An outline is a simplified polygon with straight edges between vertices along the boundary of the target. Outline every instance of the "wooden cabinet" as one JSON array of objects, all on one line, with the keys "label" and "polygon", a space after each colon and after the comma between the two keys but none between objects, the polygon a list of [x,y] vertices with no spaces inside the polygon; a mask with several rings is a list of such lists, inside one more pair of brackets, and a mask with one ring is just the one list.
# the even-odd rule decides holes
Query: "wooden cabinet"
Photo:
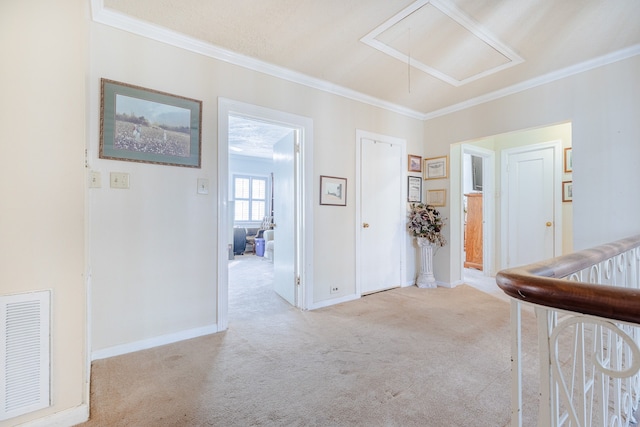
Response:
[{"label": "wooden cabinet", "polygon": [[467,208],[465,228],[465,258],[464,267],[483,270],[483,236],[482,199],[482,193],[471,193],[465,195],[467,198]]}]

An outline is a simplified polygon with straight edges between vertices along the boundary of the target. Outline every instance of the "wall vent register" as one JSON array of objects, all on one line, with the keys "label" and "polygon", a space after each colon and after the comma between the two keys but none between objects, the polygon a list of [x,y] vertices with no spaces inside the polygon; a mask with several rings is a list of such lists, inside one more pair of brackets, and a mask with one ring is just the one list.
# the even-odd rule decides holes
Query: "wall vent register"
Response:
[{"label": "wall vent register", "polygon": [[50,406],[50,291],[40,291],[13,295],[0,296],[0,420],[5,420]]}]

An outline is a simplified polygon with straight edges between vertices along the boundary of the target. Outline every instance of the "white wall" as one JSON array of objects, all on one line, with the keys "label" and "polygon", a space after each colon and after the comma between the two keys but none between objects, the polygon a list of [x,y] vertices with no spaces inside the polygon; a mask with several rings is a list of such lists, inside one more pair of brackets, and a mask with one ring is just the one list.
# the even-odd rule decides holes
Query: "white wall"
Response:
[{"label": "white wall", "polygon": [[[131,190],[117,190],[104,187],[90,191],[90,242],[93,273],[92,304],[92,349],[97,357],[102,357],[173,339],[185,333],[205,333],[216,328],[216,261],[218,243],[216,233],[217,209],[217,98],[221,97],[308,117],[314,121],[314,189],[319,188],[319,174],[343,177],[348,179],[347,208],[319,207],[317,193],[313,194],[314,219],[313,302],[328,300],[330,284],[337,283],[348,293],[355,293],[355,131],[359,129],[407,139],[409,153],[422,155],[423,125],[420,121],[206,57],[99,24],[91,23],[90,116],[89,162],[92,169],[100,171],[105,182],[110,171],[128,172],[131,176]],[[101,77],[146,87],[203,101],[202,169],[191,169],[98,159],[99,111],[99,81]],[[209,178],[211,193],[207,196],[196,195],[197,177]],[[412,280],[415,270],[408,268],[408,280]]]},{"label": "white wall", "polygon": [[[567,122],[572,124],[574,198],[573,205],[573,245],[576,251],[640,232],[640,224],[637,220],[640,199],[630,196],[640,180],[640,168],[635,167],[640,157],[640,121],[636,119],[640,113],[640,85],[637,77],[640,73],[640,56],[632,58],[589,71],[462,111],[430,120],[425,122],[425,136],[428,142],[427,149],[430,155],[443,155],[448,153],[451,144],[509,132]],[[447,269],[453,249],[448,247],[448,252],[435,260],[441,272]],[[445,281],[455,279],[450,271]]]},{"label": "white wall", "polygon": [[88,415],[86,383],[88,379],[86,352],[85,236],[85,194],[84,153],[86,133],[86,105],[85,92],[87,60],[87,18],[86,2],[82,0],[3,0],[0,4],[0,50],[2,54],[0,70],[0,127],[3,131],[0,140],[0,295],[50,289],[52,293],[51,332],[51,407],[29,414],[0,422],[0,426],[12,426],[41,418],[70,425],[83,421]]},{"label": "white wall", "polygon": [[[95,357],[103,357],[185,337],[216,331],[216,231],[217,211],[215,129],[216,117],[215,75],[207,71],[210,61],[203,57],[136,37],[95,24],[91,24],[89,89],[90,97],[89,167],[102,174],[103,188],[90,190],[90,251],[92,274],[92,350]],[[100,90],[100,78],[106,78],[203,101],[202,114],[202,169],[98,159]],[[109,187],[109,172],[130,173],[130,189],[113,189]],[[197,178],[209,179],[209,195],[197,194]]]}]

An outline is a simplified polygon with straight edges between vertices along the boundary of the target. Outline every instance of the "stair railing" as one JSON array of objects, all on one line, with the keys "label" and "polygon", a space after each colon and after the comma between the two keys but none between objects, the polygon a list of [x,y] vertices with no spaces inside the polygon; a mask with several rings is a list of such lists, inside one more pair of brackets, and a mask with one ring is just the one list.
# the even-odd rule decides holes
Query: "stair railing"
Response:
[{"label": "stair railing", "polygon": [[564,426],[579,427],[604,426],[627,427],[636,423],[635,415],[640,399],[640,272],[640,235],[541,262],[499,272],[496,278],[499,287],[511,297],[512,343],[512,426],[522,426],[523,419],[522,376],[522,307],[531,306],[535,312],[538,332],[538,352],[540,364],[539,406],[537,417],[539,426]]}]

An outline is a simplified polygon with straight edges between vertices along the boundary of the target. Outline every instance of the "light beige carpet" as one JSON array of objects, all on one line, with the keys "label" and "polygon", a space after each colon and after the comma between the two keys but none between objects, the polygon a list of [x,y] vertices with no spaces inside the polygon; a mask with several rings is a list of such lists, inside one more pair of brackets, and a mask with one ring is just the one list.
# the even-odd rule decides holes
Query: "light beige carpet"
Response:
[{"label": "light beige carpet", "polygon": [[[242,312],[240,299],[230,305],[230,326],[228,331],[157,348],[94,362],[92,368],[91,401],[91,420],[85,426],[490,426],[506,426],[510,419],[510,375],[509,304],[465,285],[450,289],[422,289],[411,287],[374,294],[355,301],[313,311],[301,312],[288,305],[259,283],[260,275],[256,279],[231,292],[246,298],[257,295],[265,301],[246,302],[248,309]],[[528,355],[527,379],[531,385],[526,393],[525,425],[535,425],[534,408],[536,404],[535,355]],[[528,347],[535,346],[535,332],[526,332]],[[533,323],[533,317],[524,312],[525,321]]]}]

